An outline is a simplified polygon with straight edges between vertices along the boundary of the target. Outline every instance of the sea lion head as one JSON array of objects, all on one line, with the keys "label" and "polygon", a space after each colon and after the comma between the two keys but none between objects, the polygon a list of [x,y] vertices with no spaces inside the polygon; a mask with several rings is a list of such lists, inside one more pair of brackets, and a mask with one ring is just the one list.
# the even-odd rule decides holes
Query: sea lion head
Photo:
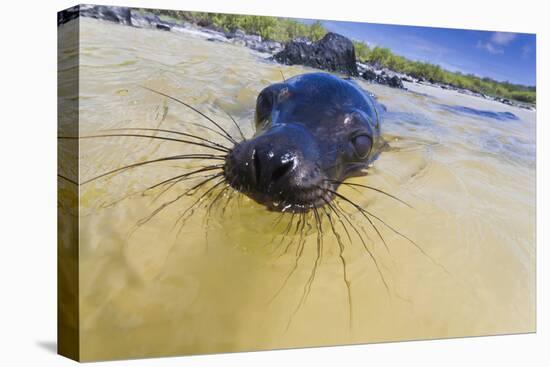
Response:
[{"label": "sea lion head", "polygon": [[261,91],[257,97],[255,115],[256,133],[252,138],[239,143],[232,148],[225,161],[224,174],[227,181],[232,187],[272,210],[281,211],[301,212],[324,205],[332,199],[339,183],[348,177],[360,174],[374,157],[379,144],[380,128],[374,100],[350,80],[342,79],[327,73],[312,73],[297,76],[280,83],[272,84]]}]

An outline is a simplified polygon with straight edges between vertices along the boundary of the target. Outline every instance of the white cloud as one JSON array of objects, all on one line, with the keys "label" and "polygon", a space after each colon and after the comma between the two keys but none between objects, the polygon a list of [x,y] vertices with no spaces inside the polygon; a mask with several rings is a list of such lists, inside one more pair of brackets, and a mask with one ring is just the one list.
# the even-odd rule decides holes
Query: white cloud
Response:
[{"label": "white cloud", "polygon": [[484,42],[479,39],[476,45],[477,49],[483,49],[488,52],[492,54],[504,54],[504,47],[511,43],[512,41],[516,39],[517,35],[516,33],[506,32],[493,32],[488,42]]},{"label": "white cloud", "polygon": [[492,54],[500,54],[504,53],[504,50],[494,45],[490,42],[487,42],[485,43],[479,40],[476,46],[477,48],[486,50],[487,51]]},{"label": "white cloud", "polygon": [[491,42],[496,44],[499,45],[506,45],[511,42],[515,39],[517,35],[515,33],[507,32],[494,32],[491,37]]}]

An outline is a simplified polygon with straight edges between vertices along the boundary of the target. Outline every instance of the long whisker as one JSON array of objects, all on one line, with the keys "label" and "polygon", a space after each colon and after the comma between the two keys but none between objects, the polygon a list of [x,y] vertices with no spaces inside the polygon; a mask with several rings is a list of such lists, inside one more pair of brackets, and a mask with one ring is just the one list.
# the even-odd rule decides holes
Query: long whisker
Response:
[{"label": "long whisker", "polygon": [[138,167],[149,164],[166,161],[179,160],[203,159],[208,160],[222,160],[226,159],[222,156],[211,155],[197,154],[188,154],[186,155],[178,155],[166,157],[145,161],[139,162],[122,167],[115,169],[109,171],[89,179],[81,183],[83,185],[91,182],[103,177],[130,169]]},{"label": "long whisker", "polygon": [[202,186],[218,177],[220,177],[221,173],[220,174],[210,177],[200,182],[182,193],[175,198],[171,200],[166,202],[161,205],[146,217],[145,217],[138,221],[137,226],[140,226],[150,221],[152,218],[165,209],[165,208],[181,199],[183,197],[187,195],[192,191]]},{"label": "long whisker", "polygon": [[192,125],[202,129],[207,130],[225,139],[234,145],[236,143],[232,140],[231,140],[225,135],[219,131],[208,126],[205,126],[199,123],[187,122],[185,122],[185,124],[190,125]]},{"label": "long whisker", "polygon": [[329,180],[325,180],[337,184],[341,184],[349,186],[361,187],[375,191],[387,196],[405,205],[410,208],[413,208],[410,204],[399,198],[380,189],[367,185],[355,183],[347,182],[348,181]]},{"label": "long whisker", "polygon": [[222,148],[194,141],[173,138],[167,137],[163,137],[154,135],[134,134],[98,134],[100,135],[75,136],[61,136],[57,139],[91,139],[95,138],[118,137],[127,137],[148,138],[169,141],[184,143],[203,147],[226,153],[228,153],[230,150],[226,148]]},{"label": "long whisker", "polygon": [[222,216],[224,216],[228,207],[230,203],[233,198],[236,191],[234,190],[230,190],[229,194],[227,195],[227,199],[222,209]]},{"label": "long whisker", "polygon": [[247,140],[242,131],[240,127],[236,121],[231,114],[230,114],[226,111],[222,109],[222,111],[228,115],[238,130],[244,142],[245,141]]},{"label": "long whisker", "polygon": [[237,141],[220,125],[211,118],[199,110],[187,103],[179,99],[159,91],[150,88],[145,86],[140,86],[143,88],[152,92],[163,96],[181,104],[197,113],[213,124],[223,132],[227,138],[235,144],[237,144]]},{"label": "long whisker", "polygon": [[437,261],[429,254],[417,243],[410,238],[390,225],[385,221],[376,215],[371,212],[361,209],[367,214],[371,216],[377,220],[390,230],[399,236],[403,238],[413,245],[417,250],[425,256],[435,265],[441,268],[445,273],[450,274],[448,270],[440,263]]},{"label": "long whisker", "polygon": [[158,187],[174,181],[179,179],[191,176],[195,174],[204,172],[223,168],[223,164],[221,165],[213,165],[199,168],[199,169],[169,178],[151,186],[147,187],[144,191],[145,192],[149,191]]},{"label": "long whisker", "polygon": [[132,127],[134,128],[122,128],[106,129],[101,131],[148,131],[161,132],[179,135],[197,139],[208,143],[221,148],[224,149],[230,150],[231,148],[219,143],[210,140],[200,136],[188,133],[173,130],[150,128]]},{"label": "long whisker", "polygon": [[210,203],[207,208],[205,214],[203,218],[203,222],[206,218],[205,222],[206,222],[204,226],[205,228],[205,237],[206,251],[208,251],[209,245],[209,237],[210,227],[211,213],[212,209],[217,201],[220,199],[224,192],[228,190],[230,186],[224,186],[226,187],[222,188]]},{"label": "long whisker", "polygon": [[383,243],[387,251],[389,252],[389,248],[386,242],[378,228],[376,226],[367,214],[372,215],[367,211],[343,195],[336,192],[336,191],[329,189],[325,190],[339,197],[353,206],[359,210],[360,212],[370,224],[373,228]]},{"label": "long whisker", "polygon": [[225,192],[231,187],[229,186],[225,186],[224,188],[219,191],[219,192],[214,198],[209,205],[206,212],[209,220],[210,218],[210,214],[212,209],[216,202],[220,199],[224,192]]},{"label": "long whisker", "polygon": [[222,176],[222,179],[220,180],[212,186],[198,198],[178,217],[174,225],[174,228],[181,220],[181,224],[177,234],[178,237],[180,233],[184,226],[186,220],[189,218],[188,213],[192,214],[194,211],[195,206],[201,202],[204,198],[210,195],[213,191],[215,189],[220,185],[225,183],[225,180]]},{"label": "long whisker", "polygon": [[325,199],[323,199],[335,212],[339,212],[341,214],[338,218],[343,227],[347,234],[351,243],[351,238],[348,230],[342,218],[347,222],[357,235],[362,243],[363,247],[373,262],[376,268],[382,282],[389,295],[389,287],[382,272],[377,260],[372,252],[368,247],[363,237],[360,232],[351,221],[346,213],[338,209]]},{"label": "long whisker", "polygon": [[343,216],[347,214],[343,213],[345,212],[339,211],[337,209],[335,205],[334,207],[332,203],[327,201],[326,203],[329,208],[335,213],[338,219],[342,225],[346,234],[348,238],[349,243],[352,244],[353,242],[350,234],[346,227],[343,226],[341,215]]},{"label": "long whisker", "polygon": [[[187,180],[191,180],[199,178],[204,178],[217,177],[221,176],[222,173],[216,173],[218,174],[214,174],[202,176],[196,176],[190,175],[180,178],[177,179],[172,182],[165,188],[159,193],[155,196],[152,202],[156,202],[156,201],[173,187],[179,183]],[[143,192],[145,193],[147,189]]]},{"label": "long whisker", "polygon": [[[435,265],[439,267],[448,274],[449,274],[446,268],[432,257],[418,244],[410,238],[396,229],[390,225],[385,221],[376,215],[353,202],[344,196],[329,189],[326,189],[330,192],[341,198],[353,206],[372,224],[371,220],[367,217],[370,216],[377,220],[393,232],[406,240],[414,246]],[[380,233],[373,224],[373,227],[380,236]],[[385,245],[387,246],[384,240],[381,238]]]},{"label": "long whisker", "polygon": [[[136,192],[134,192],[127,194],[120,198],[108,203],[104,203],[100,206],[103,208],[107,208],[113,206],[122,201],[130,197],[140,194],[143,196],[146,193],[147,189],[143,190],[139,190]],[[176,182],[172,185],[164,190],[160,193],[156,195],[152,201],[151,200],[152,203],[156,201],[166,192],[177,183],[185,180],[189,180],[201,178],[207,178],[215,176],[213,175],[206,175],[204,176],[190,176]],[[196,173],[198,172],[194,172],[192,173]]]}]

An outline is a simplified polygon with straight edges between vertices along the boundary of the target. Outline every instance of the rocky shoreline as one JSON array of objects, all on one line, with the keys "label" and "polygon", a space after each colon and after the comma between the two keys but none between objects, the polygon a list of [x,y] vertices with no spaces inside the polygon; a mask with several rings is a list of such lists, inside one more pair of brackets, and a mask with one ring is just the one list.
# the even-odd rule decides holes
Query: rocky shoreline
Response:
[{"label": "rocky shoreline", "polygon": [[165,21],[155,14],[130,8],[122,7],[94,5],[79,5],[58,13],[58,26],[80,16],[92,18],[140,28],[148,28],[174,32],[193,33],[210,41],[228,43],[243,46],[264,54],[270,59],[283,64],[292,65],[297,64],[325,70],[339,72],[350,76],[361,77],[370,82],[388,86],[394,88],[406,89],[403,82],[416,83],[443,89],[453,90],[459,93],[500,102],[504,104],[530,110],[535,110],[534,106],[511,100],[487,95],[445,84],[434,83],[427,80],[417,78],[374,65],[358,62],[355,57],[355,52],[352,42],[344,36],[334,33],[327,33],[324,38],[316,42],[312,42],[306,39],[295,39],[285,44],[270,40],[263,39],[258,35],[247,34],[239,29],[232,32],[227,32],[205,25],[195,24],[184,21]]}]

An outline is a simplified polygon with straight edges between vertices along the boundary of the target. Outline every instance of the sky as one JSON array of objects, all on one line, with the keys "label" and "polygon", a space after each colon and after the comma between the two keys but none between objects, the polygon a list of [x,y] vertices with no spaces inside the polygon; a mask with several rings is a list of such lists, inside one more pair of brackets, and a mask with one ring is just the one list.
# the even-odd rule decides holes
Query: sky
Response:
[{"label": "sky", "polygon": [[[441,28],[405,26],[335,21],[320,21],[327,30],[341,34],[353,40],[363,41],[372,46],[380,46],[389,48],[395,53],[409,59],[437,64],[447,70],[473,74],[483,77],[489,77],[496,80],[532,86],[536,85],[536,38],[534,34],[453,29]],[[314,20],[301,20],[306,23],[310,23]]]}]

